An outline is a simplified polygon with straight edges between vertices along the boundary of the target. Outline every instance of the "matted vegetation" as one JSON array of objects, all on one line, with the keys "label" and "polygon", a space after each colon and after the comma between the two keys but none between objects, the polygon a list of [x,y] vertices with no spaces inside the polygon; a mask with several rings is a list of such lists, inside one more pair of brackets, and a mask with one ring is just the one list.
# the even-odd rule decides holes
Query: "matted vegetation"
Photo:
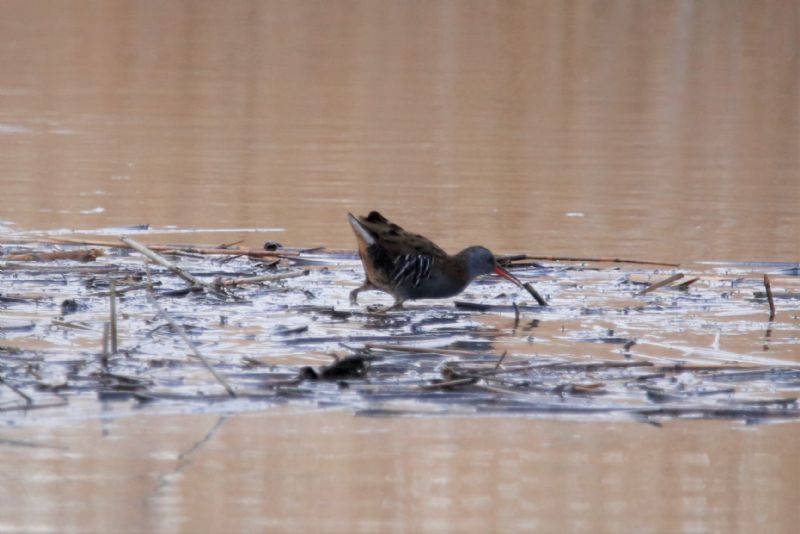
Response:
[{"label": "matted vegetation", "polygon": [[[101,401],[203,403],[242,399],[258,407],[289,403],[342,407],[363,415],[472,414],[522,414],[539,416],[622,417],[656,423],[673,418],[735,418],[751,422],[800,418],[796,397],[800,387],[800,287],[797,264],[734,263],[681,266],[607,258],[533,258],[523,255],[505,257],[503,264],[545,296],[547,307],[495,277],[482,278],[455,300],[414,302],[402,311],[385,312],[378,307],[351,307],[346,296],[364,277],[354,251],[285,248],[273,243],[258,251],[234,245],[196,246],[143,244],[148,232],[143,237],[97,240],[18,236],[0,244],[0,410],[16,413],[62,405],[77,397],[95,397]],[[386,304],[389,300],[374,294],[363,301]]]}]

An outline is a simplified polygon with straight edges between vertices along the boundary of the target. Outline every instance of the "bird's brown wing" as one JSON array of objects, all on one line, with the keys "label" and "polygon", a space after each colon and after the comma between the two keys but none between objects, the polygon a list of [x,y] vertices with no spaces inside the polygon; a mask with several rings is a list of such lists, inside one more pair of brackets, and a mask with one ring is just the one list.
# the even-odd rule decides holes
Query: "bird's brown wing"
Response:
[{"label": "bird's brown wing", "polygon": [[376,244],[380,245],[390,256],[421,255],[426,255],[436,258],[448,256],[444,250],[428,239],[418,234],[408,232],[398,225],[391,222],[376,211],[372,211],[367,217],[357,217],[362,226],[373,236]]},{"label": "bird's brown wing", "polygon": [[405,231],[402,227],[390,222],[378,212],[374,211],[365,217],[351,218],[350,222],[353,227],[359,243],[359,250],[368,279],[375,285],[392,291],[401,286],[417,286],[430,275],[432,265],[436,262],[445,260],[448,256],[442,249],[423,236]]}]

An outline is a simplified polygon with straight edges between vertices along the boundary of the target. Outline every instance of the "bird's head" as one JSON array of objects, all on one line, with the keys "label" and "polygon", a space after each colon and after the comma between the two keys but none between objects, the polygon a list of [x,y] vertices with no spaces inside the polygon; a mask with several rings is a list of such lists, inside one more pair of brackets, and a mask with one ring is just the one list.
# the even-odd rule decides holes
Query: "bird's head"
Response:
[{"label": "bird's head", "polygon": [[460,252],[457,256],[462,258],[466,265],[469,278],[473,279],[478,276],[485,274],[496,274],[510,281],[520,287],[524,287],[522,283],[509,272],[498,264],[496,259],[492,253],[484,247],[480,246],[472,246]]}]

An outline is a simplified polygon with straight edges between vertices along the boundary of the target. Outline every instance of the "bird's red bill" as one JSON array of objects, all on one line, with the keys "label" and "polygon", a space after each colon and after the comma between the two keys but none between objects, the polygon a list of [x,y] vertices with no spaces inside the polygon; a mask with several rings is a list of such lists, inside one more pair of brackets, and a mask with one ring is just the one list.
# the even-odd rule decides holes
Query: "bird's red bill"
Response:
[{"label": "bird's red bill", "polygon": [[495,273],[500,276],[510,281],[520,287],[524,287],[521,281],[520,281],[509,272],[497,264],[495,267]]}]

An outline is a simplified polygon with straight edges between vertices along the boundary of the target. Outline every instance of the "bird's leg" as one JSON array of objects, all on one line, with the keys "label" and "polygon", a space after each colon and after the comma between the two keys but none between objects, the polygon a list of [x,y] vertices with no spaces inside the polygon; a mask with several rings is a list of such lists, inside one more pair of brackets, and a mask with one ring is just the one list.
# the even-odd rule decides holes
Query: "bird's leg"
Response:
[{"label": "bird's leg", "polygon": [[376,289],[368,280],[364,280],[366,281],[359,287],[350,292],[350,301],[351,305],[357,305],[357,297],[358,293],[365,290],[369,290]]},{"label": "bird's leg", "polygon": [[385,311],[390,311],[401,310],[403,309],[402,305],[405,299],[401,299],[397,298],[396,299],[393,305],[386,309]]}]

